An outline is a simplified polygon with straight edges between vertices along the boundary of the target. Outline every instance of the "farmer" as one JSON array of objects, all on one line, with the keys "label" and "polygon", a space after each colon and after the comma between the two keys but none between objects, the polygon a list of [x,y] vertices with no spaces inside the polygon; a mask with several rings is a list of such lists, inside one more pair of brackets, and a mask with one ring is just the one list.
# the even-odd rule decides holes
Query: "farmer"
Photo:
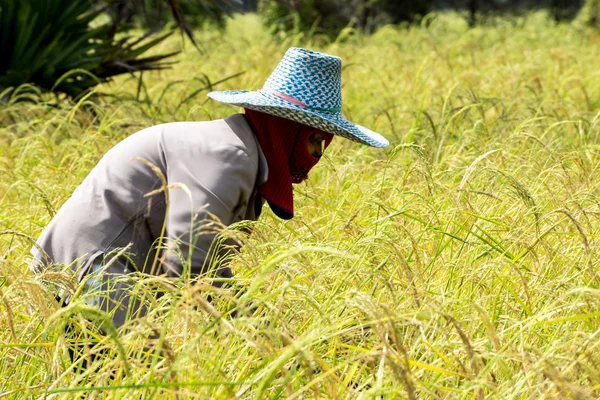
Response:
[{"label": "farmer", "polygon": [[[335,135],[376,147],[384,147],[389,143],[379,134],[345,120],[341,112],[341,58],[300,48],[290,48],[260,91],[209,92],[211,99],[245,108],[245,114],[236,114],[222,120],[203,122],[176,122],[150,127],[130,136],[108,151],[50,222],[32,250],[34,271],[39,272],[56,264],[65,264],[91,288],[108,290],[110,296],[94,304],[112,314],[113,323],[118,327],[125,323],[130,301],[130,285],[124,277],[135,279],[136,272],[177,277],[189,270],[192,277],[210,272],[222,281],[233,277],[231,270],[222,261],[232,246],[217,245],[218,227],[246,220],[257,220],[265,200],[278,218],[289,219],[294,216],[292,184],[303,182]],[[67,305],[72,294],[62,289],[56,297]]]}]

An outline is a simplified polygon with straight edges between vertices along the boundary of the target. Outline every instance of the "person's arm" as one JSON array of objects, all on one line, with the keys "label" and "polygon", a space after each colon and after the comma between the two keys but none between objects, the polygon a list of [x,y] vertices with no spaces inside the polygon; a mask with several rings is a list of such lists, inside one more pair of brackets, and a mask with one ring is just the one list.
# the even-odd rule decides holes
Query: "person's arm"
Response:
[{"label": "person's arm", "polygon": [[170,187],[168,191],[168,206],[166,218],[166,242],[168,249],[163,260],[163,270],[170,276],[178,276],[183,273],[184,267],[189,261],[191,276],[208,272],[211,267],[219,266],[219,276],[232,277],[231,271],[225,266],[214,264],[215,260],[224,256],[224,249],[218,246],[215,236],[222,227],[241,220],[254,187],[257,169],[256,165],[243,150],[230,146],[222,146],[222,148],[209,151],[194,148],[182,149],[178,155],[167,162],[167,180]]}]

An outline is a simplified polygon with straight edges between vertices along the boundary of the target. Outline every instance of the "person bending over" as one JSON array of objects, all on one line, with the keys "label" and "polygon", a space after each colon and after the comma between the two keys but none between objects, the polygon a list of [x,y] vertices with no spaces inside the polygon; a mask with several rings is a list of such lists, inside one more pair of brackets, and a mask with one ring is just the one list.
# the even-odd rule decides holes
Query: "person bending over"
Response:
[{"label": "person bending over", "polygon": [[[278,218],[289,219],[294,216],[292,185],[304,181],[335,135],[375,147],[384,147],[389,144],[381,135],[346,120],[342,115],[341,77],[342,63],[340,58],[306,49],[290,48],[260,91],[213,91],[207,95],[220,102],[243,107],[246,111],[221,120],[201,122],[173,122],[144,129],[123,140],[106,153],[46,227],[32,250],[34,272],[39,273],[59,265],[68,265],[80,282],[105,289],[113,281],[108,300],[98,302],[97,306],[110,313],[115,326],[120,327],[127,321],[131,286],[116,278],[139,272],[176,277],[189,270],[192,277],[211,272],[223,280],[234,277],[229,267],[219,262],[232,247],[217,244],[217,221],[226,226],[245,220],[257,220],[265,200]],[[69,304],[71,294],[63,290],[56,294],[62,304]]]}]

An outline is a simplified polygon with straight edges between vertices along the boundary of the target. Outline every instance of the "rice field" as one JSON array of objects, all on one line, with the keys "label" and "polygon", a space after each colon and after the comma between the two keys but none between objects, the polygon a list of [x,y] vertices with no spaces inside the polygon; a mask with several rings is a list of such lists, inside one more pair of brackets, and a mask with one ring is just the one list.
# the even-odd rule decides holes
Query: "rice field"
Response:
[{"label": "rice field", "polygon": [[[369,37],[347,29],[334,40],[321,35],[270,37],[255,16],[235,17],[223,31],[212,28],[197,32],[201,53],[187,42],[171,70],[124,77],[96,89],[104,96],[44,104],[12,103],[0,107],[0,398],[181,399],[185,398],[484,399],[600,398],[600,32],[572,24],[556,24],[541,12],[521,18],[497,19],[472,29],[456,14],[439,14],[421,26],[385,27]],[[60,308],[45,284],[58,281],[80,294],[76,282],[61,272],[37,277],[28,270],[32,242],[107,149],[139,129],[164,122],[219,119],[241,110],[207,99],[208,90],[259,89],[290,46],[301,46],[343,57],[344,116],[385,135],[391,143],[387,149],[369,148],[337,137],[306,183],[295,188],[296,217],[282,222],[266,207],[250,235],[235,227],[229,229],[245,246],[231,262],[238,283],[247,289],[241,297],[211,287],[207,278],[170,280],[160,277],[141,277],[136,289],[145,294],[161,288],[162,297],[149,296],[150,314],[117,331],[79,295],[68,308]],[[73,364],[67,350],[74,339],[84,344],[85,355]],[[181,38],[170,38],[159,51],[181,49]],[[109,332],[102,336],[90,321],[100,323]],[[64,333],[68,324],[77,326],[78,335]]]}]

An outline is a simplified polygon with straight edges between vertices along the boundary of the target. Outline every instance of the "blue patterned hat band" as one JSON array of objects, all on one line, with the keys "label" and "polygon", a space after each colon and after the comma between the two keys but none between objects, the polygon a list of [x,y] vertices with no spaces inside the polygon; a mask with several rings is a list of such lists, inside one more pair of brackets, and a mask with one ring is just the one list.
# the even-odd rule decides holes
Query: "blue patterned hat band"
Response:
[{"label": "blue patterned hat band", "polygon": [[389,143],[382,135],[347,120],[342,116],[342,101],[341,82],[342,60],[338,57],[301,48],[290,48],[270,76],[260,91],[226,91],[212,92],[207,95],[218,101],[290,119],[354,141],[376,147],[386,147]]}]

